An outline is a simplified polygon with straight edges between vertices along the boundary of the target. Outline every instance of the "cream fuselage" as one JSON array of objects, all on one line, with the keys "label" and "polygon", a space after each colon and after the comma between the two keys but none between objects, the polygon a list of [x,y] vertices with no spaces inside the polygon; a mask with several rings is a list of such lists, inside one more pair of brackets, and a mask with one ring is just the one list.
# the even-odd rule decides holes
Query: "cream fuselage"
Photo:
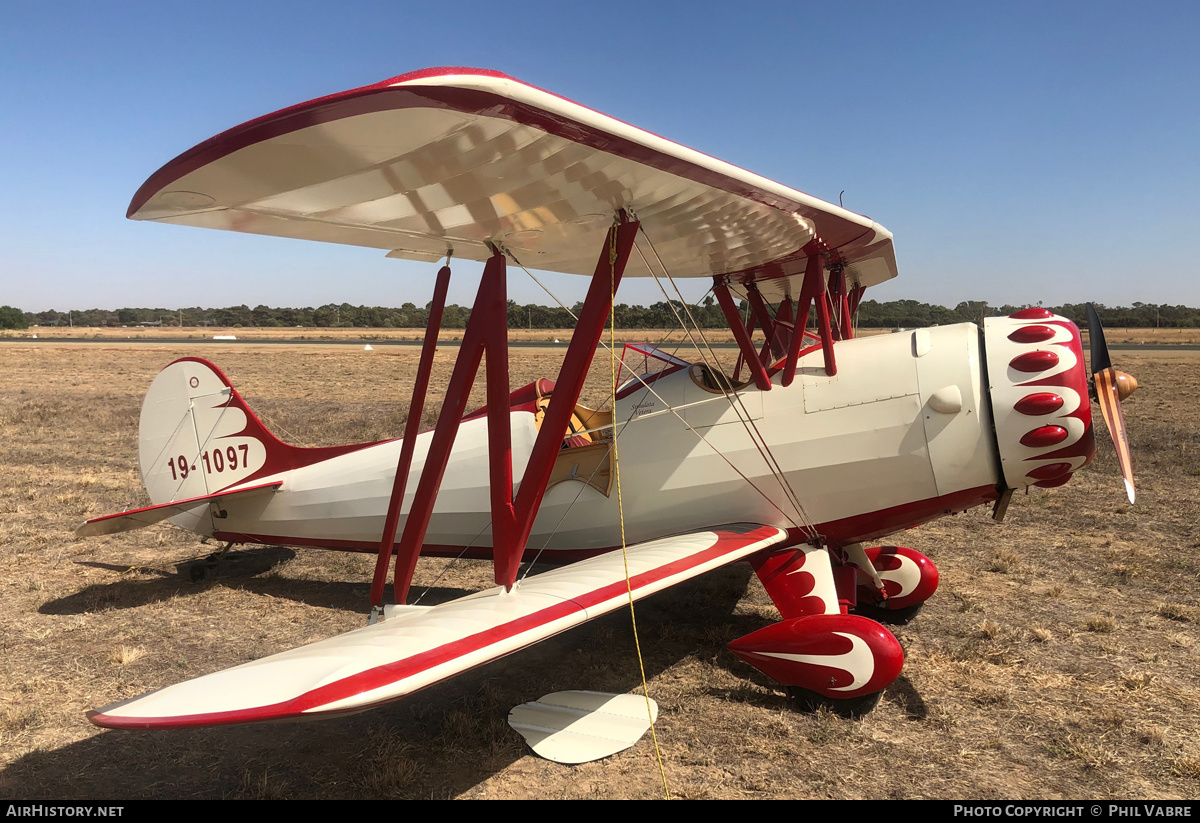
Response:
[{"label": "cream fuselage", "polygon": [[[626,541],[632,543],[708,526],[746,521],[791,528],[813,526],[834,545],[871,538],[997,497],[1000,469],[987,395],[979,329],[971,323],[843,341],[837,344],[838,374],[827,377],[820,352],[802,359],[794,383],[764,392],[750,386],[740,390],[736,409],[728,396],[706,390],[682,369],[616,401],[618,475]],[[220,513],[217,506],[172,518],[177,525],[228,540],[372,550],[378,547],[400,447],[397,439],[257,480],[283,480],[283,487],[273,496],[229,500]],[[486,419],[477,418],[461,424],[425,540],[426,552],[485,553],[490,544]],[[608,495],[578,479],[561,481],[546,491],[525,555],[543,548],[564,557],[620,546],[622,538],[616,482]],[[519,481],[537,432],[533,413],[512,413],[513,475]],[[410,508],[432,433],[419,435],[402,511]],[[756,443],[751,428],[765,441],[804,511],[798,512]]]}]

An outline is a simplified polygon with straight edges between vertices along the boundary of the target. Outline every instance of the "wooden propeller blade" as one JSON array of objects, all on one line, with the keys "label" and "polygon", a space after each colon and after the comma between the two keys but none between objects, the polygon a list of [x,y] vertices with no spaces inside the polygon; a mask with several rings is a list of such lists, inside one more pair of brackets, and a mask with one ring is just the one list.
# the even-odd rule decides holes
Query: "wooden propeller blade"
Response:
[{"label": "wooden propeller blade", "polygon": [[1133,478],[1131,456],[1128,437],[1120,405],[1118,386],[1118,372],[1110,366],[1094,374],[1094,382],[1097,400],[1104,420],[1112,437],[1130,504],[1135,502],[1135,488]]}]

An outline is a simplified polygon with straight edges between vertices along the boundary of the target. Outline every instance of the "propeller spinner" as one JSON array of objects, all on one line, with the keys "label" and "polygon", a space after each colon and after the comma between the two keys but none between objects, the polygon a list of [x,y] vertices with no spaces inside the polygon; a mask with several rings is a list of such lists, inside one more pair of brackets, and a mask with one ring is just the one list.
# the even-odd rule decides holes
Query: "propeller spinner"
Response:
[{"label": "propeller spinner", "polygon": [[1120,403],[1137,389],[1137,380],[1130,375],[1113,368],[1100,319],[1092,304],[1088,302],[1087,309],[1089,329],[1093,395],[1099,404],[1102,415],[1112,437],[1130,503],[1135,502],[1135,491],[1129,442]]}]

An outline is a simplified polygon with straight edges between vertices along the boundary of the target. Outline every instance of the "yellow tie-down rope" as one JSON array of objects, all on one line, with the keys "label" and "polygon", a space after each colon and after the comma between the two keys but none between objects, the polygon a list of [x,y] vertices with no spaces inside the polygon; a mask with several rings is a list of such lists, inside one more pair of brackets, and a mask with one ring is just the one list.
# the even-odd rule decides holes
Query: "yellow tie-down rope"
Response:
[{"label": "yellow tie-down rope", "polygon": [[[617,432],[614,425],[612,448],[614,477],[616,486],[621,537],[621,546],[635,646],[654,748],[666,799],[671,799],[660,748],[658,743],[649,692],[637,629],[636,618],[628,561],[617,443]],[[615,266],[618,256],[618,237],[619,221],[615,221],[610,234],[609,260],[610,264],[610,367],[615,421],[617,374],[615,351]]]}]

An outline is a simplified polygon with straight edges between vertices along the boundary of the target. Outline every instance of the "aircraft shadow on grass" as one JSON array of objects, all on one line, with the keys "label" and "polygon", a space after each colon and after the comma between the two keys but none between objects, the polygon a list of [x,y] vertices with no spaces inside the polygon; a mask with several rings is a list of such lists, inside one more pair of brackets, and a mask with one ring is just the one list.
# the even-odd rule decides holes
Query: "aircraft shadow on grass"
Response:
[{"label": "aircraft shadow on grass", "polygon": [[[131,567],[126,565],[84,561],[77,564],[118,573],[122,576],[115,581],[91,584],[72,594],[48,601],[39,608],[40,614],[73,615],[99,611],[136,608],[172,599],[201,593],[214,586],[223,586],[321,607],[361,611],[368,598],[369,581],[359,583],[298,580],[282,576],[262,576],[295,557],[294,550],[282,547],[271,546],[233,552],[220,561],[204,580],[196,582],[189,579],[189,567],[202,560],[188,560],[177,563],[174,571],[161,567]],[[451,587],[440,587],[427,590],[422,600],[422,605],[433,605],[470,594],[470,590]]]}]

